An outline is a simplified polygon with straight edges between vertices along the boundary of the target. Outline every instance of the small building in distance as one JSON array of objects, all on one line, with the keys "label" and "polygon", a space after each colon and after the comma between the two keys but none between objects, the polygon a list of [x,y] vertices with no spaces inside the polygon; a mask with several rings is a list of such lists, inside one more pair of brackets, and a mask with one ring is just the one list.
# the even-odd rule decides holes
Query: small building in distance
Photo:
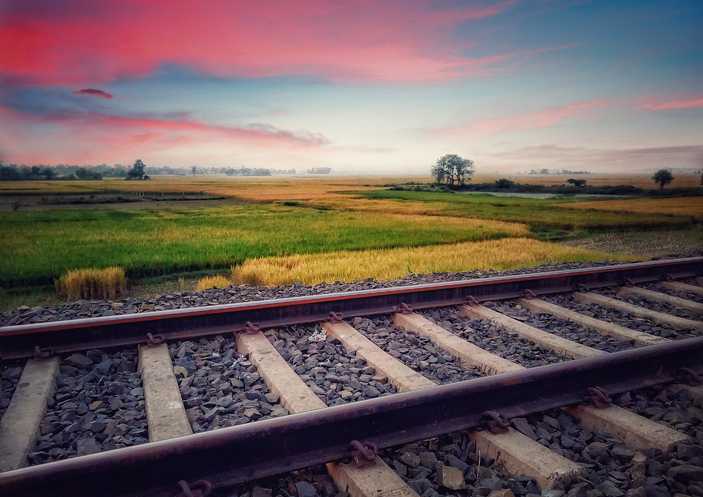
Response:
[{"label": "small building in distance", "polygon": [[315,168],[308,169],[307,172],[308,174],[323,175],[330,174],[332,170],[331,168],[327,167],[313,167]]}]

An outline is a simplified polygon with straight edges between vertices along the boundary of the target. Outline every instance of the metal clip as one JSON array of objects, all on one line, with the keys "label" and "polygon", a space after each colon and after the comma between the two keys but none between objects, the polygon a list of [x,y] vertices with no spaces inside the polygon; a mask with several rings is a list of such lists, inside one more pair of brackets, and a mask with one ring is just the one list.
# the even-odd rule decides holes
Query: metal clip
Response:
[{"label": "metal clip", "polygon": [[42,347],[38,346],[35,346],[33,352],[33,357],[36,359],[45,359],[50,357],[55,354],[54,353],[52,349],[47,347],[47,348]]},{"label": "metal clip", "polygon": [[149,331],[146,335],[146,344],[149,346],[155,346],[164,343],[165,339],[163,335],[157,334],[153,334]]},{"label": "metal clip", "polygon": [[480,303],[478,299],[475,296],[471,295],[466,298],[466,301],[468,303],[466,304],[475,306],[480,305]]},{"label": "metal clip", "polygon": [[700,385],[703,383],[703,379],[700,374],[691,368],[683,367],[678,370],[676,376],[682,383],[693,386]]},{"label": "metal clip", "polygon": [[482,413],[480,419],[482,425],[492,433],[496,434],[501,433],[507,432],[510,427],[510,423],[499,413],[496,411],[490,410]]},{"label": "metal clip", "polygon": [[181,491],[173,496],[175,497],[205,497],[210,494],[213,488],[212,483],[207,480],[197,480],[191,484],[184,480],[179,480],[178,485]]},{"label": "metal clip", "polygon": [[249,321],[248,320],[245,324],[245,326],[244,333],[250,335],[259,333],[261,331],[259,327],[253,323]]},{"label": "metal clip", "polygon": [[340,313],[333,311],[329,313],[329,321],[334,322],[341,322],[343,319],[343,315]]},{"label": "metal clip", "polygon": [[636,283],[630,278],[627,277],[623,279],[625,285],[630,286],[636,286]]},{"label": "metal clip", "polygon": [[413,312],[412,308],[407,304],[405,303],[401,303],[400,305],[396,306],[395,311],[396,312],[403,314],[409,314]]},{"label": "metal clip", "polygon": [[677,279],[674,274],[670,273],[668,273],[664,275],[662,279],[666,281],[674,281]]},{"label": "metal clip", "polygon": [[523,293],[524,293],[524,297],[529,299],[532,298],[537,298],[537,295],[530,289],[525,289]]},{"label": "metal clip", "polygon": [[352,457],[355,465],[359,467],[373,463],[376,457],[378,450],[375,444],[368,442],[362,442],[358,440],[354,440],[349,443],[352,449]]},{"label": "metal clip", "polygon": [[600,409],[609,407],[611,404],[611,400],[607,392],[605,392],[602,388],[595,386],[587,388],[587,398],[595,407]]},{"label": "metal clip", "polygon": [[591,288],[586,284],[581,283],[576,285],[576,290],[580,292],[590,292]]}]

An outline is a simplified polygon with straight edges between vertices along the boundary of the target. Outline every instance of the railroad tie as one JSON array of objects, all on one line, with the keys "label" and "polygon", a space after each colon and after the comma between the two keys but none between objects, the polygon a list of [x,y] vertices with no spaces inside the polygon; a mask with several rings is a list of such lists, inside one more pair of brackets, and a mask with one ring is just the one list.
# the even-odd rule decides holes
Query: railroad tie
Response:
[{"label": "railroad tie", "polygon": [[145,407],[148,425],[149,441],[154,442],[175,438],[192,434],[192,429],[185,410],[176,377],[173,370],[172,362],[167,344],[163,343],[154,345],[140,345],[139,350],[139,369],[141,374],[144,391]]},{"label": "railroad tie", "polygon": [[605,353],[599,350],[555,335],[529,325],[496,311],[494,311],[482,305],[462,305],[459,313],[468,318],[489,320],[503,328],[515,333],[524,338],[540,346],[544,347],[562,355],[576,359],[596,356]]},{"label": "railroad tie", "polygon": [[[582,473],[582,467],[510,427],[507,432],[495,434],[483,431],[470,432],[469,436],[474,440],[481,453],[498,461],[509,472],[516,475],[523,475],[533,478],[544,488],[551,488],[556,484],[570,482]],[[435,382],[426,378],[380,348],[346,322],[325,322],[322,326],[328,335],[340,340],[346,349],[367,361],[379,371],[388,377],[388,381],[402,392],[437,386]]]},{"label": "railroad tie", "polygon": [[26,466],[27,462],[27,457],[35,442],[40,430],[40,425],[46,411],[48,402],[53,394],[59,367],[59,358],[55,357],[29,359],[25,365],[10,403],[4,415],[0,421],[0,473]]},{"label": "railroad tie", "polygon": [[435,344],[446,351],[459,360],[463,367],[468,368],[475,367],[485,374],[490,375],[524,369],[517,364],[484,350],[437,325],[419,314],[412,313],[408,314],[397,313],[392,316],[394,324],[403,329],[431,339]]},{"label": "railroad tie", "polygon": [[[587,427],[604,431],[617,435],[627,444],[633,448],[643,450],[653,448],[668,451],[677,443],[687,439],[687,436],[664,425],[652,421],[631,411],[614,406],[598,408],[582,405],[568,411]],[[448,334],[463,342],[469,343],[432,322],[423,316],[416,314],[399,314],[394,314],[394,323],[402,328],[426,337],[430,339],[437,345],[456,357],[461,359],[456,353],[457,348],[447,348],[443,345],[445,341],[444,337]],[[526,369],[522,366],[504,359],[480,348],[472,346],[482,352],[473,358],[474,363],[486,361],[486,365],[492,365],[486,371],[494,370],[493,374]],[[496,358],[511,366],[495,371]]]},{"label": "railroad tie", "polygon": [[676,281],[666,281],[661,283],[667,289],[680,292],[685,292],[698,295],[703,297],[703,286],[694,285]]},{"label": "railroad tie", "polygon": [[699,330],[703,330],[703,322],[683,318],[669,314],[649,309],[609,297],[589,292],[578,292],[574,294],[576,300],[583,303],[599,305],[610,308],[639,317],[647,318],[659,323],[671,326],[678,329],[688,330],[692,329]]},{"label": "railroad tie", "polygon": [[638,331],[619,325],[588,316],[564,307],[548,302],[538,298],[525,298],[519,300],[520,304],[530,311],[537,314],[541,313],[545,314],[549,314],[560,319],[567,320],[598,332],[606,336],[611,336],[623,340],[628,340],[640,345],[649,345],[669,340],[666,338]]},{"label": "railroad tie", "polygon": [[[325,408],[326,404],[307,386],[276,350],[262,332],[236,334],[237,348],[240,353],[248,354],[250,360],[257,368],[269,388],[280,396],[281,403],[292,413],[296,413]],[[339,463],[326,463],[327,470],[340,490],[347,493],[352,497],[419,497],[417,493],[403,481],[401,477],[380,458],[376,457],[372,464],[362,467]]]},{"label": "railroad tie", "polygon": [[653,291],[652,290],[636,287],[628,286],[620,288],[616,295],[621,296],[632,296],[642,298],[654,302],[667,304],[699,314],[703,314],[703,303],[701,303],[675,296],[669,295],[665,293]]}]

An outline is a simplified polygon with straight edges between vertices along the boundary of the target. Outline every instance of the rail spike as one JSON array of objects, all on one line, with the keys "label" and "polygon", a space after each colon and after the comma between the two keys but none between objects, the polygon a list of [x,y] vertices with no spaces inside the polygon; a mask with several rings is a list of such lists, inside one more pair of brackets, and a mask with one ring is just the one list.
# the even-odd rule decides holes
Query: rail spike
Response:
[{"label": "rail spike", "polygon": [[395,311],[401,314],[409,314],[413,313],[413,310],[408,304],[404,303],[399,304],[401,305],[396,306]]},{"label": "rail spike", "polygon": [[611,400],[609,394],[601,388],[597,386],[592,386],[587,389],[587,400],[591,402],[596,408],[601,409],[611,406]]},{"label": "rail spike", "polygon": [[378,452],[377,446],[370,442],[362,442],[358,440],[352,440],[350,444],[352,451],[352,458],[356,467],[362,467],[370,464],[374,462],[377,456]]},{"label": "rail spike", "polygon": [[178,485],[181,490],[173,497],[206,497],[213,491],[213,484],[205,479],[195,481],[192,483],[182,480],[178,481]]},{"label": "rail spike", "polygon": [[33,357],[36,359],[45,359],[50,357],[54,355],[54,350],[48,347],[35,346],[34,349],[33,353]]},{"label": "rail spike", "polygon": [[681,382],[691,386],[697,386],[703,384],[703,379],[699,373],[692,369],[687,367],[683,367],[685,368],[680,368],[677,372],[677,378],[679,378]]},{"label": "rail spike", "polygon": [[258,326],[250,321],[247,321],[245,324],[244,333],[247,334],[251,335],[259,333],[261,330]]},{"label": "rail spike", "polygon": [[494,434],[504,433],[507,432],[510,427],[509,421],[504,418],[499,412],[492,410],[482,412],[481,417],[482,425],[489,431]]},{"label": "rail spike", "polygon": [[343,321],[343,317],[342,313],[341,313],[333,311],[329,313],[329,321],[334,322],[339,322]]},{"label": "rail spike", "polygon": [[151,332],[147,332],[146,337],[146,342],[147,346],[155,346],[164,343],[165,339],[163,335],[158,334],[154,334]]}]

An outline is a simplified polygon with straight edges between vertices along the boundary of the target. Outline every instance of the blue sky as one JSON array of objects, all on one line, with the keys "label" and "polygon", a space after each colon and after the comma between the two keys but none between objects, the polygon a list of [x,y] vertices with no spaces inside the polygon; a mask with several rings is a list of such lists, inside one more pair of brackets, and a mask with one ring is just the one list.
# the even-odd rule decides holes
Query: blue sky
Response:
[{"label": "blue sky", "polygon": [[327,165],[342,173],[425,173],[433,160],[445,153],[457,153],[475,159],[480,170],[513,172],[538,167],[561,167],[613,172],[639,171],[660,167],[703,167],[703,1],[552,1],[548,0],[454,1],[262,2],[212,1],[206,9],[186,0],[169,2],[107,1],[98,4],[85,0],[61,2],[0,0],[0,44],[11,49],[0,54],[0,158],[15,163],[129,163],[139,156],[148,163],[180,165],[238,165],[306,168]]}]

